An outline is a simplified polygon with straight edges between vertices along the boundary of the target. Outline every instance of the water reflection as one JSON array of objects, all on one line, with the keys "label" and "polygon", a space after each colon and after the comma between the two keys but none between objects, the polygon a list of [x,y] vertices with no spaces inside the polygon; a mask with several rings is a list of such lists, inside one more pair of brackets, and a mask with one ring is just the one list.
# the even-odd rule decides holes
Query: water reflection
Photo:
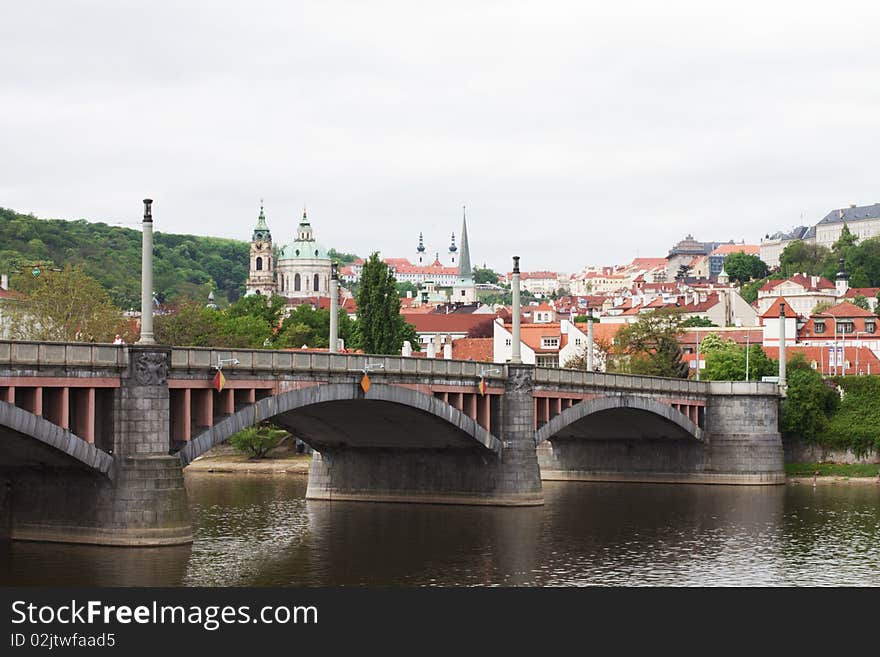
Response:
[{"label": "water reflection", "polygon": [[192,547],[140,549],[13,543],[0,547],[0,583],[42,585],[279,585],[283,586],[582,585],[880,585],[880,486],[797,486],[761,487],[658,485],[546,482],[544,507],[504,508],[305,501],[306,479],[291,476],[187,474],[196,540]]}]

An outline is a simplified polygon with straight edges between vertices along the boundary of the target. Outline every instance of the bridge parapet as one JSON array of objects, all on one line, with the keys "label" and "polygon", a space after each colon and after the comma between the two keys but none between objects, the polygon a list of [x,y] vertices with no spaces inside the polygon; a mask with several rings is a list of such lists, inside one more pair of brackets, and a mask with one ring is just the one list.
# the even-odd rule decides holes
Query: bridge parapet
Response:
[{"label": "bridge parapet", "polygon": [[369,365],[373,367],[381,365],[381,369],[372,370],[370,375],[407,375],[427,377],[434,379],[477,379],[487,370],[496,370],[485,374],[486,380],[503,381],[506,377],[506,366],[482,362],[359,354],[334,354],[314,352],[257,350],[235,349],[192,348],[173,348],[171,359],[172,377],[175,370],[195,371],[212,369],[221,361],[239,360],[237,364],[224,366],[224,372],[262,374],[271,376],[279,374],[324,374],[329,375],[361,372]]},{"label": "bridge parapet", "polygon": [[124,346],[107,344],[13,341],[0,341],[0,367],[6,366],[17,367],[27,366],[32,367],[75,367],[124,369],[127,365],[127,358]]},{"label": "bridge parapet", "polygon": [[629,392],[642,391],[648,393],[663,393],[681,395],[710,395],[710,382],[637,375],[617,374],[561,369],[535,368],[534,382],[540,386],[568,386],[580,388],[609,389]]}]

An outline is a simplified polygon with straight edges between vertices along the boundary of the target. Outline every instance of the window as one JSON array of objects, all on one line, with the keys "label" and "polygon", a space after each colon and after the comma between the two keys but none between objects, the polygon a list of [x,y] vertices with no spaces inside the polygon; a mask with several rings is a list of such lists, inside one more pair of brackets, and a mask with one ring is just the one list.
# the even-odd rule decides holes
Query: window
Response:
[{"label": "window", "polygon": [[505,345],[508,346],[512,346],[512,340],[511,338],[507,338],[505,341]]},{"label": "window", "polygon": [[575,340],[575,344],[576,346],[580,346],[582,344],[582,340],[580,338],[576,338]]},{"label": "window", "polygon": [[816,320],[815,319],[814,324],[815,333],[819,334],[820,333],[824,333],[825,331],[825,322]]},{"label": "window", "polygon": [[294,277],[294,290],[296,291],[300,291],[301,289],[301,279],[300,274],[296,273]]},{"label": "window", "polygon": [[257,257],[256,260],[256,270],[260,272],[263,268],[263,262],[261,257]]},{"label": "window", "polygon": [[837,332],[842,334],[853,333],[854,331],[854,323],[851,321],[838,321],[837,324]]},{"label": "window", "polygon": [[320,286],[319,285],[319,276],[316,272],[316,274],[314,274],[314,282],[313,287],[314,291],[318,291]]},{"label": "window", "polygon": [[876,322],[872,320],[866,320],[865,325],[865,331],[868,333],[872,333],[870,334],[876,333]]},{"label": "window", "polygon": [[554,337],[550,338],[544,337],[542,340],[542,348],[554,348],[559,346],[559,338]]}]

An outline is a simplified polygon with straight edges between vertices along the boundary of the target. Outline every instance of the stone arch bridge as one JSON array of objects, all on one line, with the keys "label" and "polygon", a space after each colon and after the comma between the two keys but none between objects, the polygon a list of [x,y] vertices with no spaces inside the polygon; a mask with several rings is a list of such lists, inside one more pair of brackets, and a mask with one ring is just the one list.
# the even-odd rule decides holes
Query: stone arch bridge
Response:
[{"label": "stone arch bridge", "polygon": [[[280,424],[315,448],[306,495],[312,499],[515,505],[542,504],[542,479],[748,484],[776,484],[784,481],[781,440],[777,428],[778,390],[776,384],[689,381],[450,360],[283,351],[205,349],[0,341],[0,510],[5,521],[0,531],[13,538],[123,545],[162,545],[192,540],[182,467],[242,429],[264,419]],[[216,391],[213,381],[218,363],[224,363],[225,387]],[[365,392],[360,384],[366,370],[372,383]]]}]

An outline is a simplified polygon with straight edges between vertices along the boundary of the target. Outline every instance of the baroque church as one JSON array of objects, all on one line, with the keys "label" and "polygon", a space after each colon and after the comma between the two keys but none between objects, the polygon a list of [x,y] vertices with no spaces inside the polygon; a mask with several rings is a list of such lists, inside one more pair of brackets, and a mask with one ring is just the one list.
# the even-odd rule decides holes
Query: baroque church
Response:
[{"label": "baroque church", "polygon": [[303,298],[329,297],[331,266],[331,261],[326,249],[315,240],[313,229],[304,210],[295,239],[278,250],[276,262],[271,235],[261,204],[258,220],[252,235],[249,274],[246,285],[246,295],[279,295],[290,299]]}]

